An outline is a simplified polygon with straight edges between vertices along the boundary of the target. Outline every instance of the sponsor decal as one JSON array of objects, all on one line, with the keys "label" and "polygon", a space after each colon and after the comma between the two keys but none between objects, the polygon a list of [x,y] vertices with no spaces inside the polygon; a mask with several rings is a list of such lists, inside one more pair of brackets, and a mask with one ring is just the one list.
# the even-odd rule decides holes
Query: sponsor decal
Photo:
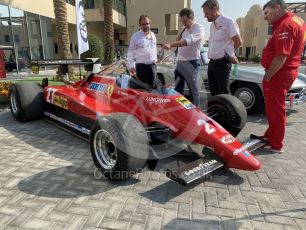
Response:
[{"label": "sponsor decal", "polygon": [[57,90],[58,89],[48,88],[47,93],[46,101],[49,103],[52,103],[53,104],[54,99],[54,95]]},{"label": "sponsor decal", "polygon": [[293,23],[294,22],[300,26],[302,26],[304,23],[304,21],[300,18],[296,16],[292,17],[292,19]]},{"label": "sponsor decal", "polygon": [[175,100],[182,105],[187,109],[191,109],[196,108],[196,106],[192,104],[189,100],[184,97],[180,97]]},{"label": "sponsor decal", "polygon": [[209,123],[206,121],[202,119],[200,119],[197,121],[197,125],[200,126],[202,126],[203,124],[206,133],[209,134],[211,134],[215,132],[216,131],[215,128],[211,127]]},{"label": "sponsor decal", "polygon": [[79,97],[79,99],[83,102],[85,100],[86,94],[81,91]]},{"label": "sponsor decal", "polygon": [[279,33],[278,36],[278,40],[287,39],[289,36],[289,32],[282,32],[284,33]]},{"label": "sponsor decal", "polygon": [[252,140],[254,141],[247,142],[245,145],[238,149],[236,149],[233,151],[233,155],[237,155],[242,152],[244,151],[253,145],[259,142],[259,140]]},{"label": "sponsor decal", "polygon": [[45,111],[44,114],[46,116],[51,118],[64,124],[81,132],[89,135],[90,134],[90,130],[86,128],[71,122],[55,115],[51,113]]},{"label": "sponsor decal", "polygon": [[108,97],[112,97],[111,96],[113,92],[114,86],[110,85],[109,85],[107,89],[107,93]]},{"label": "sponsor decal", "polygon": [[171,100],[167,98],[161,98],[147,97],[145,100],[150,103],[153,104],[165,104],[170,102]]},{"label": "sponsor decal", "polygon": [[128,96],[127,95],[129,94],[124,91],[120,90],[119,90],[116,92],[120,95]]},{"label": "sponsor decal", "polygon": [[225,144],[230,144],[234,142],[235,142],[236,139],[230,134],[228,134],[226,135],[221,138],[221,142]]},{"label": "sponsor decal", "polygon": [[199,164],[198,166],[190,170],[186,171],[185,172],[184,174],[188,176],[191,174],[192,174],[203,169],[204,169],[209,166],[215,163],[217,163],[217,161],[215,160],[212,160],[208,161],[209,162]]},{"label": "sponsor decal", "polygon": [[53,104],[59,107],[66,109],[68,109],[68,102],[67,98],[61,96],[55,95],[54,98]]},{"label": "sponsor decal", "polygon": [[243,154],[244,156],[249,157],[250,155],[251,154],[247,151],[244,151]]},{"label": "sponsor decal", "polygon": [[102,84],[93,82],[89,84],[88,88],[91,90],[97,91],[100,92],[106,92],[106,91],[108,87],[108,85],[104,84]]}]

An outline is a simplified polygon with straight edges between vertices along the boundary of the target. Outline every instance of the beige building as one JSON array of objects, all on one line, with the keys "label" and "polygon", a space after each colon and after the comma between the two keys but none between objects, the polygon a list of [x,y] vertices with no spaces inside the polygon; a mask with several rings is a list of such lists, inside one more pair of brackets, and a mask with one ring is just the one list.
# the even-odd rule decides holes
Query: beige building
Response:
[{"label": "beige building", "polygon": [[[53,59],[57,58],[58,49],[56,44],[57,39],[54,16],[53,0],[0,0],[0,46],[12,46],[14,50],[5,50],[6,58],[17,63],[21,66],[29,66],[30,60],[40,60]],[[191,7],[191,0],[151,0],[113,0],[113,11],[114,31],[115,45],[127,45],[132,34],[139,29],[138,19],[141,14],[149,14],[152,19],[152,29],[156,34],[159,43],[174,40],[182,27],[179,21],[178,13],[182,8]],[[104,23],[103,0],[83,0],[88,34],[97,35],[102,41]],[[78,57],[77,50],[75,0],[66,0],[68,24],[71,44],[70,45],[71,51],[74,59]]]},{"label": "beige building", "polygon": [[128,41],[134,32],[135,32],[139,29],[139,25],[138,21],[141,14],[148,14],[151,19],[151,28],[153,32],[155,32],[158,44],[163,44],[163,43],[175,40],[179,31],[183,28],[179,20],[179,13],[181,9],[186,8],[191,8],[191,0],[153,0],[149,1],[141,0],[127,0],[127,37]]},{"label": "beige building", "polygon": [[[244,57],[250,59],[254,56],[262,54],[262,51],[272,33],[272,28],[268,24],[263,18],[263,14],[262,7],[264,6],[256,4],[251,7],[247,13],[245,17],[238,18],[237,21],[240,29],[240,33],[242,37],[243,42],[242,46],[238,51],[238,56]],[[305,20],[306,19],[306,15],[305,11],[306,7],[306,3],[288,3],[288,9],[292,11]]]},{"label": "beige building", "polygon": [[[52,59],[56,58],[58,53],[56,41],[57,39],[55,27],[53,4],[53,0],[46,0],[42,1],[30,0],[25,1],[23,0],[0,0],[0,45],[13,47],[13,53],[12,50],[5,50],[6,60],[15,61],[19,64],[19,69],[29,65],[30,60]],[[74,58],[78,57],[76,50],[76,46],[77,42],[76,37],[76,18],[74,0],[67,0],[67,17],[71,43],[71,50]]]}]

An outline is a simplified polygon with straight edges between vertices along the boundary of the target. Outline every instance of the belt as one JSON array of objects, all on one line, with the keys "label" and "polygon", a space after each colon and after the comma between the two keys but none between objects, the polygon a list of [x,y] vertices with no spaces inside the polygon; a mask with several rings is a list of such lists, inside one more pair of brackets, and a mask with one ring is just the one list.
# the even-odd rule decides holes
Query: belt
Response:
[{"label": "belt", "polygon": [[226,57],[221,57],[223,58],[215,59],[210,59],[210,61],[222,61],[226,60]]},{"label": "belt", "polygon": [[147,66],[151,65],[155,65],[155,63],[136,63],[136,65],[149,65]]}]

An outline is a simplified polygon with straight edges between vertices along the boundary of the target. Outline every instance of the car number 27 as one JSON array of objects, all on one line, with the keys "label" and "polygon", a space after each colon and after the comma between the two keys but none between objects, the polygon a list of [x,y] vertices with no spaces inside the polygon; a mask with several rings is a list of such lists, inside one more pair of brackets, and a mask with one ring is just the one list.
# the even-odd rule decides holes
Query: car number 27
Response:
[{"label": "car number 27", "polygon": [[51,103],[53,104],[54,100],[54,95],[57,90],[55,89],[49,88],[47,92],[46,102]]}]

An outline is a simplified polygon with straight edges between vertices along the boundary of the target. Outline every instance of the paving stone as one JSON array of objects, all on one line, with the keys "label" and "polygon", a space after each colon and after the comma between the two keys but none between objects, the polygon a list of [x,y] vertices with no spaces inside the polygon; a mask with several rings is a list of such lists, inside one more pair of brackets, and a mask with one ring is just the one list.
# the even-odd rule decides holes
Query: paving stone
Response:
[{"label": "paving stone", "polygon": [[26,210],[24,211],[19,215],[14,218],[8,225],[11,227],[18,227],[27,220],[33,215],[33,211],[31,210]]},{"label": "paving stone", "polygon": [[295,225],[294,219],[287,217],[275,215],[270,215],[270,214],[265,216],[265,220],[268,222],[280,224],[287,225]]},{"label": "paving stone", "polygon": [[271,223],[261,222],[254,221],[252,222],[253,228],[255,230],[280,230],[282,227],[278,224]]},{"label": "paving stone", "polygon": [[233,211],[231,209],[217,208],[211,207],[207,207],[206,211],[207,213],[208,214],[213,215],[224,216],[233,217],[235,216]]},{"label": "paving stone", "polygon": [[105,228],[108,229],[124,230],[128,228],[129,223],[128,222],[120,221],[115,221],[111,219],[104,218],[102,222],[100,223],[99,227]]},{"label": "paving stone", "polygon": [[[172,229],[227,229],[282,229],[287,230],[306,229],[306,156],[303,151],[306,147],[306,129],[299,128],[306,122],[306,104],[298,107],[298,113],[289,115],[285,141],[285,151],[282,155],[255,153],[264,166],[257,173],[232,169],[224,169],[214,172],[210,177],[185,187],[169,180],[164,173],[171,161],[179,161],[179,157],[174,157],[160,161],[155,172],[145,170],[133,179],[122,182],[112,182],[105,179],[97,180],[93,178],[93,164],[87,143],[43,121],[23,123],[16,122],[8,112],[0,112],[0,143],[1,147],[0,168],[0,229],[90,229]],[[250,133],[260,133],[267,127],[263,115],[249,116],[245,129],[237,137],[245,140]]]},{"label": "paving stone", "polygon": [[36,219],[32,218],[34,219],[30,219],[24,223],[21,227],[35,229],[47,229],[51,227],[52,226],[52,222],[51,222],[44,220]]}]

